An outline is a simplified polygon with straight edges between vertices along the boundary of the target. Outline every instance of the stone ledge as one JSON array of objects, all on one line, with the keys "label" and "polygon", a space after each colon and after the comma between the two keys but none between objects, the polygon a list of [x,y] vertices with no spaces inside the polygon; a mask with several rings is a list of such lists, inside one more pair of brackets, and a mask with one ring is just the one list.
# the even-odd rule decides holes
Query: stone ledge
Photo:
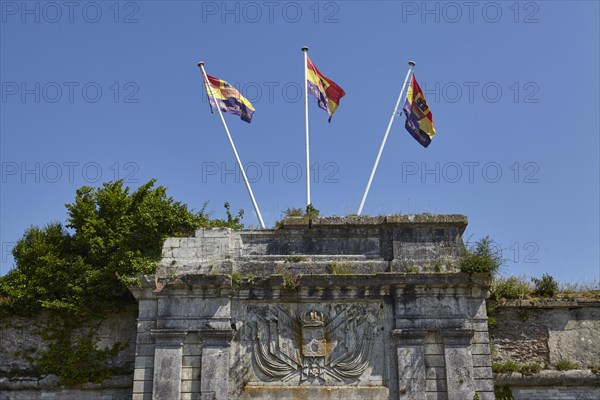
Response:
[{"label": "stone ledge", "polygon": [[387,400],[389,397],[389,388],[382,386],[325,386],[321,387],[299,386],[252,386],[248,385],[244,389],[243,399],[276,399],[281,400],[312,399],[345,400],[358,397],[371,400]]},{"label": "stone ledge", "polygon": [[554,371],[556,370],[545,370],[532,375],[524,375],[518,372],[508,373],[494,373],[494,383],[497,385],[503,385],[523,387],[524,386],[571,386],[575,385],[590,386],[600,386],[600,373],[595,374],[588,370]]},{"label": "stone ledge", "polygon": [[547,309],[569,309],[587,307],[600,307],[600,299],[587,299],[583,298],[579,299],[576,298],[572,299],[566,299],[555,298],[551,299],[538,300],[534,299],[510,300],[498,305],[497,308],[524,308]]},{"label": "stone ledge", "polygon": [[36,390],[55,388],[74,390],[93,390],[91,391],[102,389],[122,389],[131,388],[133,385],[133,373],[129,375],[120,375],[96,384],[94,383],[86,383],[79,385],[69,387],[59,384],[58,379],[53,379],[51,375],[43,377],[22,377],[11,379],[4,377],[0,379],[0,389],[9,391],[14,390],[18,390],[31,389]]},{"label": "stone ledge", "polygon": [[[451,286],[456,287],[489,286],[490,278],[485,274],[447,273],[410,273],[384,272],[372,274],[297,274],[302,281],[298,288],[315,286],[326,287],[343,287],[347,286],[366,287],[380,286],[399,287],[410,285],[433,287],[446,287]],[[205,274],[190,274],[164,279],[159,279],[155,293],[158,293],[168,288],[184,287],[188,289],[196,287],[232,288],[232,279],[230,275]],[[280,275],[266,275],[242,279],[235,284],[242,288],[282,288],[285,279]],[[152,278],[145,281],[152,282]]]},{"label": "stone ledge", "polygon": [[469,221],[465,215],[457,214],[438,215],[436,214],[407,214],[405,215],[369,216],[344,216],[318,217],[311,220],[307,217],[287,217],[282,221],[283,229],[333,228],[364,227],[374,227],[380,225],[394,225],[398,226],[407,225],[427,225],[431,226],[440,225],[450,225],[459,227],[465,229]]}]

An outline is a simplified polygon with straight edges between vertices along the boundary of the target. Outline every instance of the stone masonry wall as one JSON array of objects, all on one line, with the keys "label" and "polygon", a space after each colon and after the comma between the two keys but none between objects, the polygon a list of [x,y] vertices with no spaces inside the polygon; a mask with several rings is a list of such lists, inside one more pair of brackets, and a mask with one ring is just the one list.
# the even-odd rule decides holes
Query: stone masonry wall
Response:
[{"label": "stone masonry wall", "polygon": [[[495,323],[490,328],[493,361],[499,363],[513,361],[518,364],[537,363],[543,367],[542,372],[531,375],[524,375],[519,372],[496,374],[495,379],[496,386],[509,388],[515,400],[526,399],[538,400],[555,399],[600,399],[600,300],[588,299],[554,299],[542,301],[525,300],[509,302],[494,312]],[[577,365],[577,369],[568,371],[556,371],[556,364],[563,360],[567,360]]]},{"label": "stone masonry wall", "polygon": [[[42,316],[34,319],[16,317],[2,320],[0,327],[0,400],[130,400],[133,383],[133,374],[117,377],[99,384],[90,383],[68,388],[61,385],[56,376],[52,375],[42,376],[30,376],[33,368],[21,355],[30,355],[46,347],[35,332],[47,322],[46,317]],[[98,340],[97,347],[102,348],[109,347],[118,342],[127,346],[118,356],[115,361],[116,365],[132,370],[135,357],[136,325],[137,307],[130,307],[125,310],[112,314],[99,325],[95,336]]]}]

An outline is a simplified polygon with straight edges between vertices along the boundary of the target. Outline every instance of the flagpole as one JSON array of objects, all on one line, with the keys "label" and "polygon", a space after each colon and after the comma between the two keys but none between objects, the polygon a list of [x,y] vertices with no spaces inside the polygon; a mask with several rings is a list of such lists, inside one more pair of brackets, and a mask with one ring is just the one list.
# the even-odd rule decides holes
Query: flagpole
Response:
[{"label": "flagpole", "polygon": [[365,190],[358,210],[357,215],[361,215],[372,181],[385,145],[391,128],[403,95],[405,89],[411,73],[413,69],[416,64],[414,61],[408,61],[409,69],[407,72],[401,91],[399,95],[393,112],[388,125],[380,147],[372,170]]},{"label": "flagpole", "polygon": [[307,58],[308,47],[304,46],[301,50],[303,51],[304,55],[304,70],[305,74],[304,83],[305,88],[304,92],[305,96],[305,120],[306,134],[305,138],[306,158],[306,186],[307,206],[311,205],[310,180],[310,166],[309,143],[309,128],[308,105],[308,85],[307,81],[308,79],[307,64],[308,56]]},{"label": "flagpole", "polygon": [[202,71],[203,77],[209,90],[214,103],[217,109],[224,128],[233,151],[238,165],[240,169],[244,180],[254,208],[259,220],[262,229],[265,229],[265,225],[263,220],[246,174],[244,168],[237,151],[231,135],[221,110],[217,102],[216,97],[208,79],[207,75],[204,68],[204,62],[202,61],[198,63],[198,65]]}]

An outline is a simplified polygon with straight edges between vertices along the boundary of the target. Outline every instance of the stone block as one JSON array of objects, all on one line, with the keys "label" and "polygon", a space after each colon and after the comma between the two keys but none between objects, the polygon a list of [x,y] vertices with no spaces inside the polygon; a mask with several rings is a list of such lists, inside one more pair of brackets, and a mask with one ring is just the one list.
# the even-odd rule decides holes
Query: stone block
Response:
[{"label": "stone block", "polygon": [[134,380],[137,381],[151,381],[153,378],[153,368],[136,368],[134,371]]},{"label": "stone block", "polygon": [[425,353],[423,345],[418,346],[412,345],[410,346],[400,346],[397,348],[398,366],[398,390],[400,399],[421,400],[425,400],[426,385],[425,364]]},{"label": "stone block", "polygon": [[198,367],[185,367],[185,365],[182,369],[182,380],[193,380],[200,379],[200,368]]},{"label": "stone block", "polygon": [[154,356],[136,356],[135,361],[135,368],[153,368],[154,366]]},{"label": "stone block", "polygon": [[474,369],[474,378],[477,379],[492,379],[493,375],[491,367],[487,366],[481,367],[475,366]]},{"label": "stone block", "polygon": [[200,390],[200,381],[198,380],[182,380],[181,385],[181,392],[184,393],[198,393]]},{"label": "stone block", "polygon": [[135,380],[133,386],[133,393],[151,393],[153,392],[152,387],[153,389],[153,381],[151,380]]},{"label": "stone block", "polygon": [[153,395],[153,400],[165,400],[180,399],[181,390],[182,346],[171,346],[157,345],[154,360],[154,371],[152,391]]}]

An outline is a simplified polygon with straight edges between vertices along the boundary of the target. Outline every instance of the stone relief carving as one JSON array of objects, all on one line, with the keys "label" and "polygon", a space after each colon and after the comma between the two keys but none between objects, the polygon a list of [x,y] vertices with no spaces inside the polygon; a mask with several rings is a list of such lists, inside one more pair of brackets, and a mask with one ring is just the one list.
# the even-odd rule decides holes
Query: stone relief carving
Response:
[{"label": "stone relief carving", "polygon": [[299,310],[294,316],[292,311],[281,306],[267,305],[248,306],[247,339],[253,341],[253,358],[256,368],[269,380],[278,380],[286,382],[296,379],[316,384],[323,384],[329,380],[339,381],[357,381],[368,367],[373,350],[374,339],[381,335],[382,327],[378,311],[365,306],[339,304],[335,305],[312,305],[303,310]]}]

